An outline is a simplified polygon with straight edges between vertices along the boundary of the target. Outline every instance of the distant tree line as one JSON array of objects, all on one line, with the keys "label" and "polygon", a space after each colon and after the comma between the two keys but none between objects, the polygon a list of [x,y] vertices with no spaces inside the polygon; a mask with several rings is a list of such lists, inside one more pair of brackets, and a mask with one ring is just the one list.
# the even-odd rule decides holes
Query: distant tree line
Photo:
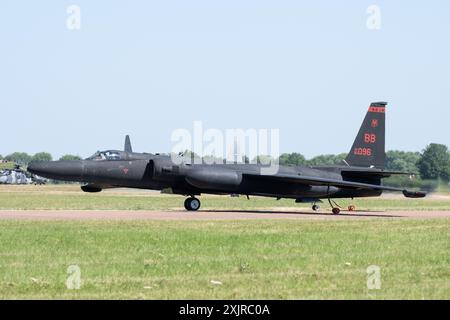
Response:
[{"label": "distant tree line", "polygon": [[[386,154],[386,170],[409,172],[418,176],[419,179],[426,180],[435,180],[450,181],[450,153],[448,147],[442,144],[430,143],[422,152],[388,151]],[[279,163],[283,165],[300,166],[314,166],[342,164],[347,154],[343,153],[335,155],[329,154],[317,156],[307,160],[301,153],[284,153],[279,158]],[[21,165],[26,166],[33,161],[50,161],[53,159],[51,154],[47,152],[41,152],[31,155],[24,152],[15,152],[4,157],[0,156],[0,160],[4,159]],[[82,158],[77,155],[67,154],[60,157],[59,160],[79,160]],[[393,183],[404,184],[407,177],[395,177],[387,179]],[[271,157],[262,155],[257,157],[256,161],[260,163],[267,163],[271,161]],[[247,157],[244,162],[249,162]]]},{"label": "distant tree line", "polygon": [[[30,162],[35,161],[52,161],[53,159],[52,155],[47,152],[40,152],[33,155],[23,152],[15,152],[4,157],[0,154],[0,160],[4,160],[16,163],[20,165],[27,166]],[[80,160],[82,157],[75,155],[67,154],[59,158],[59,160]]]},{"label": "distant tree line", "polygon": [[[446,181],[450,181],[450,153],[447,146],[440,144],[432,143],[424,149],[422,153],[418,152],[392,151],[387,151],[386,156],[386,170],[406,172],[418,175],[423,179],[440,179]],[[279,156],[280,164],[287,165],[307,165],[312,166],[327,165],[342,164],[347,154],[345,153],[334,155],[319,155],[307,161],[303,155],[297,153],[286,153]]]}]

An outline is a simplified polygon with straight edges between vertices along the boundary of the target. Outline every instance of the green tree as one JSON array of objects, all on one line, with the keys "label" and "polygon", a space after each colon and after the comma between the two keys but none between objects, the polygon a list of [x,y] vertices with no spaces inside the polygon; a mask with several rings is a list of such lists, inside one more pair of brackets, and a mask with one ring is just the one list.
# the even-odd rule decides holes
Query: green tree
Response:
[{"label": "green tree", "polygon": [[268,155],[258,155],[255,159],[254,157],[253,163],[261,164],[266,165],[268,165],[274,163],[274,158],[272,156]]},{"label": "green tree", "polygon": [[1,154],[0,156],[0,160],[3,160],[3,156]]},{"label": "green tree", "polygon": [[40,153],[36,153],[33,157],[32,155],[31,161],[52,161],[52,157],[50,153],[44,152],[38,152]]},{"label": "green tree", "polygon": [[330,154],[324,155],[320,155],[308,160],[308,164],[312,166],[333,165],[337,165],[342,164],[343,161],[347,155],[348,154],[342,153],[337,155]]},{"label": "green tree", "polygon": [[450,156],[449,151],[447,146],[440,144],[433,143],[428,145],[422,154],[417,164],[422,178],[425,179],[442,179],[446,181],[450,181]]},{"label": "green tree", "polygon": [[77,155],[67,154],[62,156],[58,159],[60,160],[63,161],[68,161],[81,160],[81,157]]},{"label": "green tree", "polygon": [[280,156],[279,161],[281,165],[285,165],[300,166],[305,164],[306,163],[306,159],[305,158],[302,154],[297,153],[293,152],[295,153],[285,153]]},{"label": "green tree", "polygon": [[11,154],[6,156],[5,159],[8,161],[14,162],[21,165],[26,165],[30,162],[32,157],[28,154],[23,152],[15,152]]},{"label": "green tree", "polygon": [[418,171],[417,164],[421,156],[419,152],[407,152],[394,150],[386,152],[386,169],[389,170],[406,172],[417,173]]}]

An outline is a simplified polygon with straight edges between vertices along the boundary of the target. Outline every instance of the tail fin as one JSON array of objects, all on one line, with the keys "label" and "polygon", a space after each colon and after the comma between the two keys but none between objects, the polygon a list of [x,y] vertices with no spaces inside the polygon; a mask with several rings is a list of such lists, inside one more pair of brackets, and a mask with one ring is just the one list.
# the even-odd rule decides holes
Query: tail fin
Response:
[{"label": "tail fin", "polygon": [[346,163],[351,166],[385,168],[385,113],[387,102],[373,102],[370,106],[356,138],[350,151],[345,160]]},{"label": "tail fin", "polygon": [[132,148],[130,139],[129,135],[126,135],[125,140],[124,147],[124,151],[130,153],[132,152]]}]

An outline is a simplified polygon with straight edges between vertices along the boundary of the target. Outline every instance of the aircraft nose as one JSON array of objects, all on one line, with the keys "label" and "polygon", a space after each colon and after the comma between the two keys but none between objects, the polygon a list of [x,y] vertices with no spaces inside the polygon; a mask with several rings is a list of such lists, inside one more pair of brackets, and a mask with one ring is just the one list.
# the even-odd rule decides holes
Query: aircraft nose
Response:
[{"label": "aircraft nose", "polygon": [[27,170],[32,173],[47,178],[61,180],[76,181],[82,178],[83,170],[83,165],[82,161],[42,161],[38,162],[31,162],[28,166]]}]

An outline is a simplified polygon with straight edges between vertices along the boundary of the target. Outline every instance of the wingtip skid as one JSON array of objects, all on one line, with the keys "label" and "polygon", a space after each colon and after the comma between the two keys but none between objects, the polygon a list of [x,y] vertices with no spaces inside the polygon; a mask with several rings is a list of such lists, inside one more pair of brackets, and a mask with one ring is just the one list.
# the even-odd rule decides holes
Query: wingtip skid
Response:
[{"label": "wingtip skid", "polygon": [[425,192],[416,191],[412,192],[414,191],[403,190],[403,193],[405,197],[410,198],[423,198],[427,195],[426,194]]}]

